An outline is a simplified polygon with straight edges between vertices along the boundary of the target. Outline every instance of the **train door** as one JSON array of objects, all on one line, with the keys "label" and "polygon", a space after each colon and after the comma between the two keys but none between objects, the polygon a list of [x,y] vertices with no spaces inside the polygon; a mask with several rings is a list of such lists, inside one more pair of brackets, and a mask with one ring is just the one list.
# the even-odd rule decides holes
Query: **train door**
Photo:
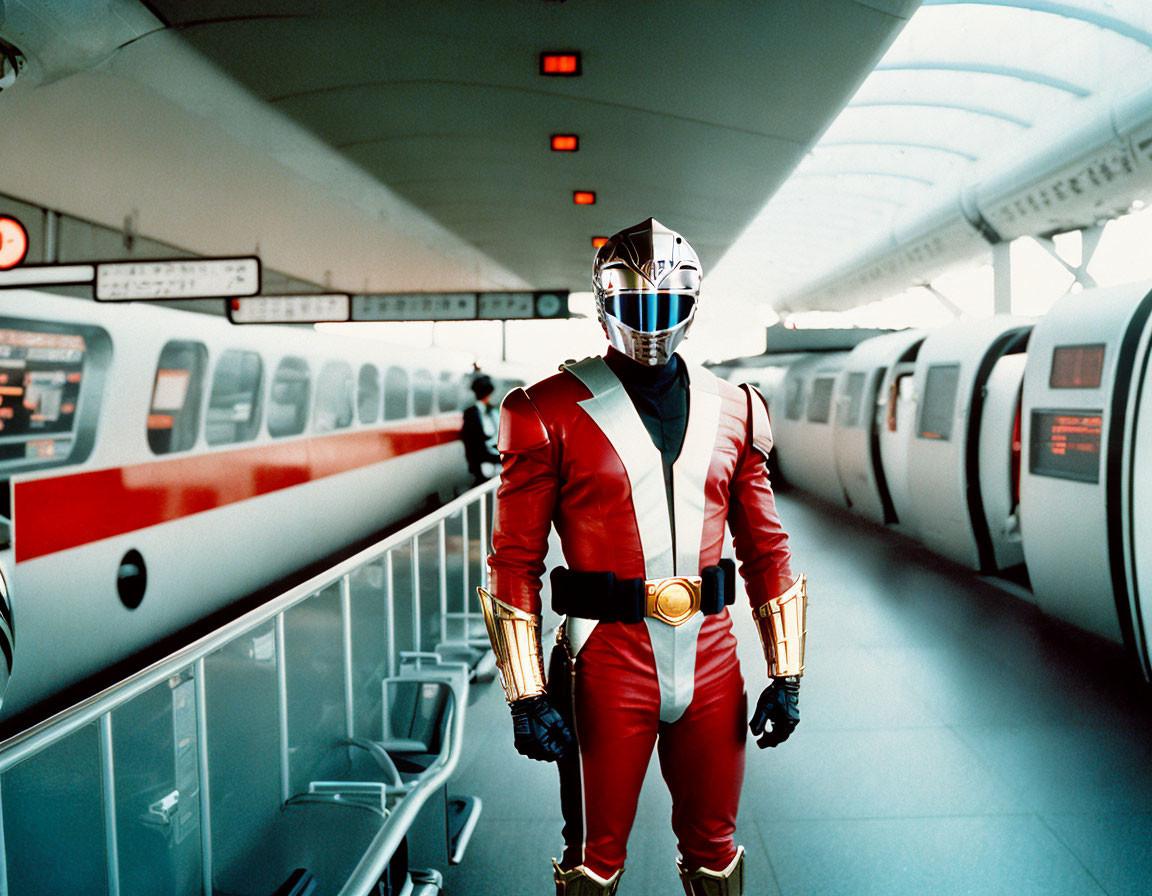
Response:
[{"label": "train door", "polygon": [[898,518],[890,495],[889,484],[881,459],[881,435],[886,429],[888,418],[888,371],[891,366],[914,359],[924,336],[920,331],[906,330],[866,340],[855,347],[847,359],[841,383],[835,433],[836,461],[841,485],[850,508],[876,523],[895,524]]},{"label": "train door", "polygon": [[1127,448],[1124,467],[1131,487],[1124,516],[1128,523],[1128,536],[1125,540],[1125,552],[1129,575],[1129,596],[1137,657],[1146,679],[1152,680],[1152,650],[1148,647],[1152,634],[1152,343],[1152,322],[1145,326],[1134,366],[1132,388],[1132,438]]},{"label": "train door", "polygon": [[891,499],[894,515],[900,530],[915,537],[916,532],[911,520],[911,501],[908,466],[908,448],[914,436],[917,404],[914,384],[915,360],[907,360],[894,365],[889,371],[877,399],[876,413],[883,415],[879,431],[879,442],[881,465]]},{"label": "train door", "polygon": [[1024,564],[1024,557],[1018,517],[1020,400],[1026,356],[1023,352],[1003,356],[996,361],[985,386],[985,400],[978,438],[977,454],[980,491],[994,569],[1005,570]]}]

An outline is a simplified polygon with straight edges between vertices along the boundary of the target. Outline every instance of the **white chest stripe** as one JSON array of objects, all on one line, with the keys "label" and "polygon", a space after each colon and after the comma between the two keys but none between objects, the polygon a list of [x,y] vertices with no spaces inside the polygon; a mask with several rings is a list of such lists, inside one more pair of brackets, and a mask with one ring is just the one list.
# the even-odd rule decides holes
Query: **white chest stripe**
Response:
[{"label": "white chest stripe", "polygon": [[700,550],[703,534],[706,500],[706,481],[714,452],[720,417],[721,399],[715,383],[716,377],[702,367],[689,366],[690,390],[689,419],[680,453],[673,467],[673,495],[676,524],[676,574],[696,575],[700,567]]},{"label": "white chest stripe", "polygon": [[[673,550],[661,458],[623,386],[601,358],[594,358],[566,368],[586,385],[593,397],[578,403],[599,427],[619,456],[629,479],[647,578],[660,578],[676,574],[697,575],[705,512],[705,485],[718,427],[721,403],[714,376],[701,367],[689,367],[690,385],[689,417],[682,448],[673,469],[674,512],[676,519],[677,544]],[[660,720],[671,723],[680,717],[691,702],[694,688],[697,639],[704,617],[701,613],[676,628],[653,618],[645,620],[655,659],[661,696]],[[569,616],[567,630],[573,653],[577,652],[594,630],[596,622]]]},{"label": "white chest stripe", "polygon": [[[707,476],[714,450],[719,421],[721,402],[714,376],[702,368],[693,366],[689,368],[690,386],[689,419],[680,453],[673,467],[673,499],[676,524],[676,574],[697,575],[700,568],[700,554],[705,514]],[[658,620],[645,619],[657,664],[661,694],[661,722],[672,722],[679,718],[690,705],[694,692],[697,643],[704,616],[700,612],[676,628]]]},{"label": "white chest stripe", "polygon": [[645,576],[650,579],[674,575],[674,559],[661,457],[621,383],[602,358],[592,358],[567,369],[584,383],[592,393],[592,397],[578,403],[606,436],[625,468],[630,484],[638,530],[645,562]]}]

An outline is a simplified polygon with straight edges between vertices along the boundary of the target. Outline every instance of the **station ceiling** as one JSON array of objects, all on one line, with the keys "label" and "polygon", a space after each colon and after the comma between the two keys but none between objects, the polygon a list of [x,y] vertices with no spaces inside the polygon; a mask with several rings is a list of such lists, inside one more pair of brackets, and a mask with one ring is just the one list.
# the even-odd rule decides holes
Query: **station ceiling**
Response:
[{"label": "station ceiling", "polygon": [[[588,289],[593,240],[651,215],[688,236],[709,269],[715,265],[811,148],[905,24],[919,0],[723,0],[656,0],[627,4],[606,0],[385,0],[148,0],[93,0],[64,6],[38,0],[1,0],[0,35],[29,54],[31,75],[0,96],[0,153],[20,153],[27,162],[21,176],[0,171],[0,191],[115,225],[132,215],[143,233],[207,254],[259,252],[268,264],[305,279],[355,291],[512,287]],[[539,72],[541,51],[580,52],[580,77],[545,77]],[[557,133],[578,135],[578,153],[552,152],[548,138]],[[595,205],[574,205],[573,191],[595,191]],[[128,24],[123,34],[105,27],[111,14]]]}]

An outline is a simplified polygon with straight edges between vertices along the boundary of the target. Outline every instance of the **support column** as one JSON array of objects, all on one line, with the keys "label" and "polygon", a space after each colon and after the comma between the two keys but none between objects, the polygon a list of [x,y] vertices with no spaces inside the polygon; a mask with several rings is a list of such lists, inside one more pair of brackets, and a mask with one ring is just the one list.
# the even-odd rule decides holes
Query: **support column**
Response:
[{"label": "support column", "polygon": [[1080,230],[1081,244],[1081,257],[1079,265],[1074,265],[1062,257],[1057,251],[1053,240],[1048,237],[1034,237],[1035,242],[1040,246],[1069,273],[1075,278],[1075,282],[1083,288],[1094,288],[1097,284],[1093,277],[1087,272],[1087,268],[1091,261],[1099,245],[1105,225],[1101,224],[1096,224]]},{"label": "support column", "polygon": [[991,244],[994,282],[993,286],[994,314],[1010,314],[1012,310],[1010,241],[1000,241]]},{"label": "support column", "polygon": [[963,316],[963,310],[939,290],[929,283],[926,283],[921,286],[937,299],[937,301],[956,317]]}]

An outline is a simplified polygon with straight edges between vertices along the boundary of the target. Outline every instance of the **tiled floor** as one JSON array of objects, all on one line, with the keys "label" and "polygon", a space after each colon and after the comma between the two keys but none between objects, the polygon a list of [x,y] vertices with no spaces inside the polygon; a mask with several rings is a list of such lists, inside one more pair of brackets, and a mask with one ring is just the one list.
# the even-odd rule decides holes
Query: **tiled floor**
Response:
[{"label": "tiled floor", "polygon": [[[751,742],[737,835],[748,849],[746,894],[850,894],[1152,894],[1152,702],[1123,672],[1119,650],[1044,618],[1027,604],[902,540],[790,493],[778,499],[799,569],[810,578],[809,640],[801,698],[803,722],[791,739],[778,750],[759,752]],[[554,769],[514,753],[508,714],[496,684],[480,688],[470,709],[471,743],[452,789],[484,798],[484,813],[463,865],[446,870],[447,892],[472,896],[552,893],[549,857],[560,852],[560,825]],[[668,826],[670,804],[655,764],[645,784],[620,896],[670,896],[681,892],[674,870],[675,843]],[[756,695],[764,682],[759,646],[747,612],[734,614],[749,691]]]}]

